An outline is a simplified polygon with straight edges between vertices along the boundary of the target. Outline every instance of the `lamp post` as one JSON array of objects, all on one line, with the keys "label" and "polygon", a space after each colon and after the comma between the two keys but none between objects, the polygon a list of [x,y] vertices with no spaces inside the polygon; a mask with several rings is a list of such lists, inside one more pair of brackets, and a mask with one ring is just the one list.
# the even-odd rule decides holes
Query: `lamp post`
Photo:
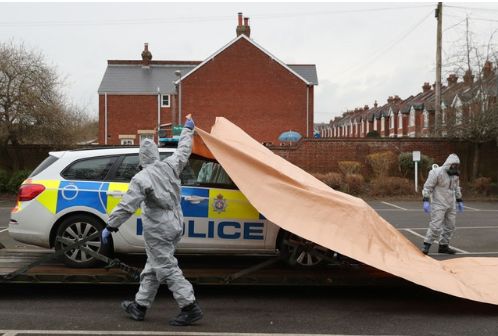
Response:
[{"label": "lamp post", "polygon": [[181,93],[181,84],[182,74],[180,70],[176,70],[175,73],[176,76],[179,77],[178,90],[178,125],[182,124],[181,123],[182,104]]}]

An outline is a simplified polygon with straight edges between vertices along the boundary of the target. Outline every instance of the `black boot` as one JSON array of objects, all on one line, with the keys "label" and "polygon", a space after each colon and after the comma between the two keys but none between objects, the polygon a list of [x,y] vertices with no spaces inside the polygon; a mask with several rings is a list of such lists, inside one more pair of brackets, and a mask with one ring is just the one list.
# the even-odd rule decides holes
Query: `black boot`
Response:
[{"label": "black boot", "polygon": [[203,317],[203,313],[200,307],[196,301],[192,302],[194,303],[182,308],[180,313],[175,319],[170,321],[169,324],[173,326],[186,326],[190,325],[199,320]]},{"label": "black boot", "polygon": [[438,253],[452,254],[456,254],[457,251],[449,247],[449,245],[442,245],[440,244],[439,246]]},{"label": "black boot", "polygon": [[431,244],[427,243],[424,242],[424,247],[423,245],[422,252],[426,255],[427,255],[431,246]]},{"label": "black boot", "polygon": [[122,309],[126,312],[129,317],[135,320],[139,321],[143,321],[147,310],[148,309],[144,306],[139,305],[137,302],[130,300],[126,300],[121,303],[121,305]]}]

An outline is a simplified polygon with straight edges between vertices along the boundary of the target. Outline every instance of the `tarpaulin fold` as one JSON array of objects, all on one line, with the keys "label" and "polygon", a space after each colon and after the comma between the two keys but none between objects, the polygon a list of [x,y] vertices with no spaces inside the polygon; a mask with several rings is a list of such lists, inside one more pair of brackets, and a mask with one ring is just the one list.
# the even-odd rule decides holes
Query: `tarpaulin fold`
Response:
[{"label": "tarpaulin fold", "polygon": [[334,190],[303,170],[275,154],[252,138],[238,127],[224,118],[217,118],[210,134],[197,128],[197,133],[203,141],[194,143],[194,153],[215,157],[253,206],[269,220],[284,229],[339,253],[381,270],[434,290],[475,301],[498,304],[498,258],[475,257],[457,258],[439,261],[425,255],[396,229],[380,216],[362,199]]}]

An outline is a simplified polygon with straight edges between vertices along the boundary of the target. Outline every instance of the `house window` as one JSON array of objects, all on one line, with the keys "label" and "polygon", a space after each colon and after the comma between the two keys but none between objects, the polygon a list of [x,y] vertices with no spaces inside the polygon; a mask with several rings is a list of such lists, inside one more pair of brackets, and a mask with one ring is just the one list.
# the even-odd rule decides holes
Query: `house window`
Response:
[{"label": "house window", "polygon": [[424,128],[426,128],[426,130],[429,126],[429,114],[427,110],[424,110],[423,117],[424,115]]},{"label": "house window", "polygon": [[409,126],[411,127],[415,126],[415,111],[412,109],[411,108],[409,115]]},{"label": "house window", "polygon": [[121,145],[134,145],[135,140],[136,136],[137,135],[131,134],[119,134],[119,138]]},{"label": "house window", "polygon": [[384,115],[381,119],[381,130],[382,132],[385,131],[385,119]]},{"label": "house window", "polygon": [[165,94],[161,96],[161,107],[170,107],[170,95]]},{"label": "house window", "polygon": [[390,117],[390,128],[393,129],[394,129],[394,124],[395,124],[394,120],[395,116],[394,116],[393,112],[391,112]]},{"label": "house window", "polygon": [[142,143],[145,139],[149,139],[154,140],[154,134],[152,133],[144,133],[140,134],[140,144],[142,144]]},{"label": "house window", "polygon": [[121,139],[121,145],[134,145],[134,139],[130,139],[125,138]]},{"label": "house window", "polygon": [[456,125],[460,125],[462,122],[463,116],[463,112],[461,107],[460,107],[456,109],[456,122],[455,120]]}]

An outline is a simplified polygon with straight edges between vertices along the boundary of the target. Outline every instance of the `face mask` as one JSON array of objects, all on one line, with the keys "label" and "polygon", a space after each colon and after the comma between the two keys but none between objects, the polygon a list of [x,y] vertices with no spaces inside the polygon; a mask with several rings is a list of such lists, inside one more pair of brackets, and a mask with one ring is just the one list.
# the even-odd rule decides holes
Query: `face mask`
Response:
[{"label": "face mask", "polygon": [[459,176],[460,173],[458,167],[459,169],[459,166],[455,164],[452,164],[448,170],[447,168],[447,171],[448,175],[453,176]]}]

